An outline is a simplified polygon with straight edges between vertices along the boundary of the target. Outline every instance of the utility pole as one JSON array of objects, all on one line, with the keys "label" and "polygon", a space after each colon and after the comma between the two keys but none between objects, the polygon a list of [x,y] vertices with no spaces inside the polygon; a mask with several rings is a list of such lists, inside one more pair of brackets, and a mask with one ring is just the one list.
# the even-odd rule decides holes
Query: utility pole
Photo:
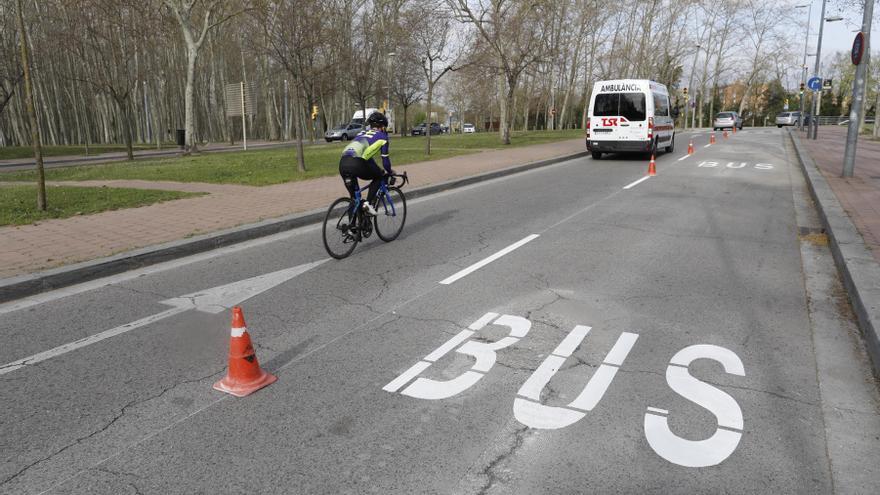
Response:
[{"label": "utility pole", "polygon": [[47,211],[47,206],[45,184],[45,177],[41,143],[33,96],[27,39],[23,17],[22,0],[17,0],[19,32],[21,41],[21,59],[23,70],[25,86],[25,93],[26,105],[30,122],[32,143],[37,170],[37,206],[40,211]]},{"label": "utility pole", "polygon": [[[819,38],[818,38],[814,70],[814,77],[819,77],[823,34],[825,19],[826,6],[827,0],[822,0],[822,6],[820,20]],[[816,140],[818,132],[818,119],[819,115],[822,92],[821,86],[819,91],[814,91],[813,100],[814,98],[813,113],[811,119],[812,139]]]},{"label": "utility pole", "polygon": [[[807,72],[808,68],[807,63],[807,54],[811,21],[812,1],[808,4],[795,6],[794,8],[803,8],[808,7],[808,19],[804,45],[804,52],[802,68],[802,87],[806,86],[807,78]],[[805,111],[805,103],[804,90],[800,90],[800,116],[798,119],[798,129],[803,132],[804,124],[803,126]]]},{"label": "utility pole", "polygon": [[[842,177],[853,177],[858,137],[860,125],[859,121],[865,101],[867,81],[867,61],[863,56],[856,67],[856,73],[853,84],[853,100],[847,134]],[[861,33],[863,37],[863,53],[868,53],[870,49],[870,36],[872,21],[874,0],[865,0],[862,29]],[[875,126],[880,124],[875,118]]]}]

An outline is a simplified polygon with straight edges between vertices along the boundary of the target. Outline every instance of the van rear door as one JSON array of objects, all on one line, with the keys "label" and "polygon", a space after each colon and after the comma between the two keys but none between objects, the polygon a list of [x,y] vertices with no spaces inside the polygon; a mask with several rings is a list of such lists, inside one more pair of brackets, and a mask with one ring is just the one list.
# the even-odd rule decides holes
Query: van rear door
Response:
[{"label": "van rear door", "polygon": [[593,115],[591,119],[591,139],[599,141],[624,141],[647,140],[647,118],[646,97],[644,93],[638,92],[630,92],[626,93],[596,93],[593,108]]}]

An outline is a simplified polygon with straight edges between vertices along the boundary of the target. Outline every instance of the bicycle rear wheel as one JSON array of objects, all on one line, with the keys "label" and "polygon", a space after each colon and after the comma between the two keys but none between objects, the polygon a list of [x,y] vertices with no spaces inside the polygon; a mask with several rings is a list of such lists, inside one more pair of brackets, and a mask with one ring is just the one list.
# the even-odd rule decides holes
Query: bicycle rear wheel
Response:
[{"label": "bicycle rear wheel", "polygon": [[352,200],[348,198],[340,198],[333,202],[327,212],[323,225],[323,240],[325,248],[329,255],[337,259],[344,259],[353,252],[358,242],[356,225],[357,217],[352,211]]},{"label": "bicycle rear wheel", "polygon": [[403,193],[398,187],[388,188],[387,193],[379,198],[376,209],[378,214],[374,219],[374,223],[377,235],[381,239],[386,242],[394,241],[401,232],[404,226],[406,218],[406,201]]}]

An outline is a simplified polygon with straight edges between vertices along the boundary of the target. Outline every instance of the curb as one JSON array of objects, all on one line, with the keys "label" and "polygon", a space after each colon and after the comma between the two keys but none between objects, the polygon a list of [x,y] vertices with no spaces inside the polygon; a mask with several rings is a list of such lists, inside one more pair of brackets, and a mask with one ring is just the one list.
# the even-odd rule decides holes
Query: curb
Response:
[{"label": "curb", "polygon": [[[115,255],[30,274],[0,279],[0,303],[2,303],[147,266],[207,251],[301,227],[322,221],[325,214],[325,209],[318,209],[231,228],[212,233],[134,250]],[[433,184],[406,192],[407,199],[412,199],[440,192],[559,163],[587,156],[587,151],[576,153]]]},{"label": "curb", "polygon": [[798,136],[789,129],[788,132],[794,146],[812,197],[816,205],[822,223],[829,236],[831,251],[847,292],[872,359],[875,374],[880,375],[880,339],[877,332],[880,327],[880,265],[865,244],[861,236],[809,154],[803,147]]}]

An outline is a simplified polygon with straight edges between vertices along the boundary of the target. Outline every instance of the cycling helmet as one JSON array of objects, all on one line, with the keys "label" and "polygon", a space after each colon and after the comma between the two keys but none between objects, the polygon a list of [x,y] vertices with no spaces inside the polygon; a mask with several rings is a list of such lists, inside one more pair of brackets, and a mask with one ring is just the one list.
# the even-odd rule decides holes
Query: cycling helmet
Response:
[{"label": "cycling helmet", "polygon": [[373,127],[388,127],[388,120],[385,115],[380,112],[374,112],[368,117],[367,122],[369,124]]}]

